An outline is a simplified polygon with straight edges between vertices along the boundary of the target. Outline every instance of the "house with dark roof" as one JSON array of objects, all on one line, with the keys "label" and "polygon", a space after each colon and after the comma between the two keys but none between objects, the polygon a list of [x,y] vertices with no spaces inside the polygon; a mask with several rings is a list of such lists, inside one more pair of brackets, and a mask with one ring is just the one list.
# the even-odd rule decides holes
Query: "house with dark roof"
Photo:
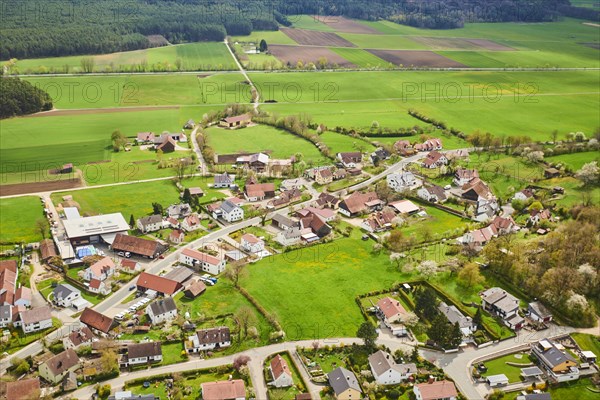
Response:
[{"label": "house with dark roof", "polygon": [[500,317],[506,325],[512,329],[521,329],[524,323],[524,319],[518,314],[519,306],[519,299],[499,287],[493,287],[484,291],[480,295],[482,302],[482,307],[487,311]]},{"label": "house with dark roof", "polygon": [[62,381],[67,374],[80,368],[81,364],[79,358],[73,349],[67,349],[61,353],[57,354],[41,364],[38,369],[40,377],[53,384],[56,384]]},{"label": "house with dark roof", "polygon": [[225,269],[226,264],[225,260],[216,257],[205,253],[188,248],[186,248],[179,254],[179,262],[205,272],[215,275],[222,273]]},{"label": "house with dark roof", "polygon": [[153,302],[146,307],[146,312],[151,320],[153,325],[161,324],[162,323],[177,318],[178,312],[176,304],[172,297],[166,297],[166,298],[157,300]]},{"label": "house with dark roof", "polygon": [[232,380],[212,382],[206,382],[201,384],[202,398],[204,400],[246,400],[246,391],[244,381],[240,379],[232,379]]},{"label": "house with dark roof", "polygon": [[321,192],[319,196],[316,201],[316,207],[321,208],[328,208],[336,210],[338,207],[341,200],[337,197],[327,193]]},{"label": "house with dark roof", "polygon": [[147,258],[153,259],[159,256],[168,249],[168,245],[164,245],[157,241],[140,238],[138,237],[121,234],[117,234],[111,247],[114,252],[127,252]]},{"label": "house with dark roof", "polygon": [[177,146],[177,144],[173,138],[169,137],[167,137],[163,142],[156,147],[156,150],[159,151],[159,150],[163,152],[164,153],[169,153],[174,152]]},{"label": "house with dark roof", "polygon": [[544,339],[531,345],[532,354],[539,362],[540,367],[548,373],[548,377],[557,382],[563,382],[579,379],[579,373],[578,364],[574,357],[565,350],[564,347],[549,339]]},{"label": "house with dark roof", "polygon": [[171,296],[178,292],[182,287],[181,283],[161,276],[154,275],[144,271],[139,276],[136,284],[139,291],[144,292],[150,290],[154,290],[158,294],[164,296]]},{"label": "house with dark roof", "polygon": [[236,158],[236,164],[243,168],[252,170],[259,173],[265,172],[268,166],[270,157],[266,154],[262,153],[255,153],[257,154],[246,155],[242,155]]},{"label": "house with dark roof", "polygon": [[231,175],[226,172],[223,172],[225,173],[215,175],[214,177],[213,188],[219,189],[220,188],[231,188],[234,186],[238,186],[236,185],[235,184],[235,176]]},{"label": "house with dark roof", "polygon": [[336,154],[336,158],[340,161],[345,168],[353,168],[362,162],[362,152],[342,152]]},{"label": "house with dark roof", "polygon": [[53,303],[61,307],[70,307],[73,301],[79,298],[81,298],[81,294],[80,290],[67,283],[63,283],[57,285],[55,289],[53,290],[51,298]]},{"label": "house with dark roof", "polygon": [[217,349],[230,346],[231,344],[231,340],[230,329],[225,326],[198,330],[194,335],[188,337],[184,344],[185,349],[189,353],[195,353],[202,351]]},{"label": "house with dark roof", "polygon": [[192,209],[190,205],[186,203],[180,203],[176,204],[171,204],[168,208],[167,206],[166,212],[168,216],[169,217],[177,219],[183,218],[188,216],[192,213]]},{"label": "house with dark roof", "polygon": [[278,354],[271,359],[269,366],[269,371],[271,375],[272,380],[269,385],[279,388],[285,387],[289,387],[293,385],[293,379],[292,372],[289,367],[285,359]]},{"label": "house with dark roof", "polygon": [[299,227],[299,221],[293,220],[286,216],[287,215],[277,213],[273,215],[271,222],[272,225],[277,228],[281,230],[286,230],[291,229],[295,227]]},{"label": "house with dark roof", "polygon": [[537,322],[544,323],[551,322],[553,317],[550,311],[539,301],[535,301],[528,304],[528,316],[533,320]]},{"label": "house with dark roof", "polygon": [[386,149],[382,148],[379,148],[370,154],[370,159],[373,164],[377,164],[378,162],[388,160],[391,156],[391,155]]},{"label": "house with dark roof", "polygon": [[436,381],[418,384],[413,386],[413,393],[415,394],[416,400],[456,400],[458,397],[458,393],[453,382],[445,380]]},{"label": "house with dark roof", "polygon": [[156,215],[146,216],[140,218],[136,221],[136,225],[139,231],[143,233],[146,233],[158,231],[163,228],[163,217],[159,214],[154,214]]},{"label": "house with dark roof", "polygon": [[[41,398],[40,382],[39,378],[35,378],[23,379],[11,382],[7,382],[3,383],[6,385],[4,395],[6,400],[30,400],[37,399]],[[2,390],[0,390],[0,395],[2,394]]]},{"label": "house with dark roof", "polygon": [[354,373],[342,367],[339,367],[327,374],[329,384],[333,390],[335,398],[338,400],[347,400],[360,399],[362,396],[362,390]]},{"label": "house with dark roof", "polygon": [[463,315],[454,305],[449,305],[442,301],[438,306],[439,312],[447,319],[449,324],[458,324],[464,339],[470,338],[473,333],[477,330],[477,326],[471,317]]},{"label": "house with dark roof", "polygon": [[238,221],[243,220],[244,216],[244,209],[237,204],[232,201],[228,199],[220,203],[218,208],[217,208],[212,211],[212,216],[216,219],[221,218],[230,223]]},{"label": "house with dark roof", "polygon": [[412,376],[417,374],[417,366],[413,363],[407,363],[397,364],[391,355],[384,351],[380,350],[368,356],[369,365],[376,382],[381,385],[396,385],[408,380]]},{"label": "house with dark roof", "polygon": [[121,367],[126,367],[161,362],[163,358],[162,351],[161,342],[148,342],[144,343],[132,343],[127,346],[126,354],[123,355],[119,363]]},{"label": "house with dark roof", "polygon": [[275,198],[268,202],[267,207],[272,208],[280,207],[299,200],[302,198],[302,192],[298,189],[287,190],[283,191],[277,196]]},{"label": "house with dark roof", "polygon": [[90,308],[86,308],[83,312],[80,317],[80,322],[88,326],[91,330],[97,334],[104,336],[108,335],[114,324],[113,318],[108,317]]},{"label": "house with dark roof", "polygon": [[426,201],[430,202],[435,203],[439,202],[440,203],[444,202],[447,198],[445,191],[442,187],[435,185],[428,185],[420,188],[417,192],[417,196]]},{"label": "house with dark roof", "polygon": [[14,323],[15,326],[20,326],[22,330],[25,334],[44,330],[52,327],[52,317],[50,309],[47,305],[29,310],[20,311],[17,319]]},{"label": "house with dark roof", "polygon": [[96,337],[88,326],[84,326],[80,328],[71,332],[67,337],[63,338],[63,345],[65,349],[76,349],[81,346],[91,345],[92,342]]}]

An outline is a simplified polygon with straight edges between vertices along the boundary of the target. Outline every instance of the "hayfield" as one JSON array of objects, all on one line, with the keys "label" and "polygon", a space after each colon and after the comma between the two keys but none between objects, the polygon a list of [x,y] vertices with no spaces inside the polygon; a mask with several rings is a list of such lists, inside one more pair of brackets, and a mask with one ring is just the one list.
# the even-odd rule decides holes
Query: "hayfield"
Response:
[{"label": "hayfield", "polygon": [[356,145],[360,145],[365,147],[365,151],[369,151],[374,150],[374,146],[364,141],[353,138],[349,136],[329,131],[320,134],[320,140],[326,144],[330,149],[334,153],[343,152],[347,152],[356,151]]},{"label": "hayfield", "polygon": [[330,16],[324,17],[318,17],[320,21],[330,27],[337,32],[359,34],[379,34],[380,32],[376,29],[362,23],[362,21],[350,19],[345,17],[339,16]]},{"label": "hayfield", "polygon": [[208,138],[208,144],[214,149],[217,154],[231,154],[241,152],[249,152],[272,151],[271,158],[288,158],[298,152],[302,153],[305,160],[312,160],[316,161],[322,158],[322,156],[313,144],[308,141],[284,131],[265,125],[258,125],[256,126],[234,130],[228,130],[216,127],[213,127],[206,130]]},{"label": "hayfield", "polygon": [[580,130],[589,134],[600,125],[600,116],[596,111],[600,106],[599,86],[600,78],[595,71],[535,72],[408,72],[382,71],[378,72],[337,72],[313,74],[301,73],[273,74],[251,74],[251,78],[262,88],[267,84],[281,88],[291,84],[300,88],[298,96],[291,98],[283,90],[275,90],[272,96],[279,104],[263,105],[264,109],[284,113],[305,112],[312,115],[314,120],[332,126],[369,126],[374,119],[382,126],[412,126],[419,122],[407,115],[407,110],[412,108],[467,133],[477,130],[488,131],[495,135],[527,135],[536,140],[549,140],[551,130],[557,129],[561,136],[569,132]]},{"label": "hayfield", "polygon": [[386,67],[389,63],[382,59],[376,56],[369,52],[362,49],[338,48],[331,48],[331,50],[351,63],[357,66],[365,68],[376,67]]},{"label": "hayfield", "polygon": [[[229,74],[202,75],[188,74],[154,75],[124,75],[90,76],[80,75],[65,77],[30,77],[26,78],[31,83],[47,91],[53,99],[55,108],[64,109],[150,106],[163,105],[188,105],[221,104],[234,101],[243,102],[249,101],[250,96],[241,74],[233,73]],[[228,97],[222,91],[226,91],[236,94]]]},{"label": "hayfield", "polygon": [[36,230],[35,225],[36,221],[40,219],[44,219],[42,204],[38,196],[26,196],[15,198],[0,198],[0,243],[18,243],[22,242],[27,243],[42,240],[41,234]]},{"label": "hayfield", "polygon": [[575,171],[579,170],[585,164],[595,161],[600,165],[600,153],[597,151],[591,151],[589,152],[575,153],[559,155],[557,156],[547,157],[546,161],[553,163],[562,163],[568,166]]},{"label": "hayfield", "polygon": [[[139,50],[97,55],[92,55],[95,65],[95,71],[100,71],[125,69],[145,62],[150,69],[154,65],[158,68],[159,63],[164,70],[176,70],[176,62],[179,58],[181,65],[181,70],[210,70],[221,69],[232,70],[236,69],[234,61],[224,43],[205,42],[201,43],[190,43]],[[56,57],[19,60],[16,65],[20,73],[43,73],[52,71],[62,73],[66,72],[67,67],[70,73],[76,73],[81,72],[81,61],[85,56],[68,56],[66,57]]]}]

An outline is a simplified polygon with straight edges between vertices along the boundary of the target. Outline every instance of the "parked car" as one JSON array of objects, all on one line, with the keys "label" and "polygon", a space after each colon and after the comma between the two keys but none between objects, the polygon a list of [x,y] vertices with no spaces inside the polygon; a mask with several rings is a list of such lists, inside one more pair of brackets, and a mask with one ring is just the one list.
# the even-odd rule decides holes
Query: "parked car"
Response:
[{"label": "parked car", "polygon": [[132,291],[136,289],[136,287],[137,286],[133,285],[129,287],[129,291]]}]

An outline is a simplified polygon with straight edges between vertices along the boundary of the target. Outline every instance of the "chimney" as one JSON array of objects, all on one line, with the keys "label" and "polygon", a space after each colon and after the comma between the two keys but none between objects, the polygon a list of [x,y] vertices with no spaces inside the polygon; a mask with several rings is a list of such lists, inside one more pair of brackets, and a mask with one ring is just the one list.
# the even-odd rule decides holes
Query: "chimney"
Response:
[{"label": "chimney", "polygon": [[428,384],[432,384],[435,380],[433,376],[431,374],[428,379]]}]

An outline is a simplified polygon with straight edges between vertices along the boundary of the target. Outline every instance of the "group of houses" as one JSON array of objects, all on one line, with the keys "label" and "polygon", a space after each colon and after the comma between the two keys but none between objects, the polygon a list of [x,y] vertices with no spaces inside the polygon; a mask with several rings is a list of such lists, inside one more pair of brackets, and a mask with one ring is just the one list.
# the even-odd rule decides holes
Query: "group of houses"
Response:
[{"label": "group of houses", "polygon": [[175,151],[178,147],[177,143],[187,143],[187,136],[182,132],[174,133],[164,132],[160,135],[152,132],[141,132],[137,134],[135,141],[137,144],[144,145],[152,145],[157,151],[160,150],[164,153],[169,153]]},{"label": "group of houses", "polygon": [[331,233],[332,227],[327,223],[335,218],[335,212],[331,209],[311,207],[308,207],[295,211],[291,217],[284,214],[275,214],[272,218],[272,225],[278,232],[275,237],[275,241],[285,246],[301,243],[312,243],[320,240],[327,236]]},{"label": "group of houses", "polygon": [[[185,234],[197,231],[203,228],[201,222],[202,216],[197,213],[193,212],[191,207],[188,203],[171,204],[166,210],[166,217],[160,214],[156,214],[139,218],[136,222],[136,226],[139,231],[143,233],[149,233],[158,231],[167,228],[171,229],[168,240],[175,245],[182,243],[185,239]],[[204,195],[203,191],[199,188],[189,188],[190,195],[200,197]]]}]

